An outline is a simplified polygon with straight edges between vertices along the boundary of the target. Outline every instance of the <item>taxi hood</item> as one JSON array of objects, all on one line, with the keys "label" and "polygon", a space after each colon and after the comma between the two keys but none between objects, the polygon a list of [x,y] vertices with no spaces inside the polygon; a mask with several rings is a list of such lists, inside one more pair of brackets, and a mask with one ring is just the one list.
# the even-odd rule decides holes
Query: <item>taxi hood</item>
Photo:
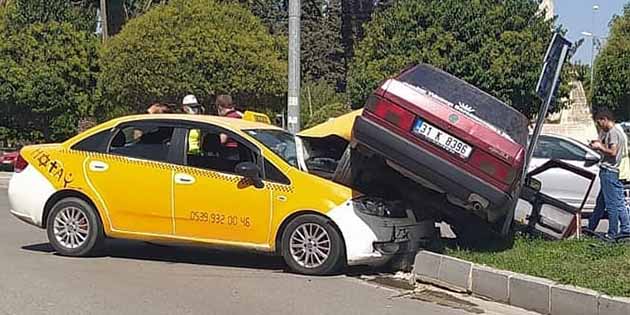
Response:
[{"label": "taxi hood", "polygon": [[300,132],[298,136],[302,137],[317,138],[322,138],[335,135],[349,142],[351,139],[352,131],[354,123],[356,117],[361,115],[363,110],[359,109],[335,118],[332,118],[325,122]]}]

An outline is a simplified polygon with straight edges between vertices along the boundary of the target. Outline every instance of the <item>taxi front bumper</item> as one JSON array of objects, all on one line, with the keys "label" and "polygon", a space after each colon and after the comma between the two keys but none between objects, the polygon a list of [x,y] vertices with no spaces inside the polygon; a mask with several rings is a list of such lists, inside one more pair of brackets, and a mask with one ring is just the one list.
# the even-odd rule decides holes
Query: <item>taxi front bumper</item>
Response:
[{"label": "taxi front bumper", "polygon": [[436,233],[435,224],[433,220],[422,221],[418,222],[412,210],[406,210],[406,217],[396,218],[386,217],[367,214],[359,210],[356,203],[351,200],[331,210],[328,214],[339,228],[345,241],[347,265],[364,265],[377,266],[385,264],[397,256],[408,254],[415,254],[425,242],[435,237]]}]

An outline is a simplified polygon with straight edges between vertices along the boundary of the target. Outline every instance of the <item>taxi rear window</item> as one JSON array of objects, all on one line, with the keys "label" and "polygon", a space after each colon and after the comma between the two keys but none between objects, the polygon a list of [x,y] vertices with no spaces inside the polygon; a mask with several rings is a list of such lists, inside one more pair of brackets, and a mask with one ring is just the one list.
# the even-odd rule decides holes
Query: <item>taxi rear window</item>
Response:
[{"label": "taxi rear window", "polygon": [[107,148],[107,144],[110,137],[110,130],[104,130],[86,138],[75,144],[71,149],[75,150],[90,152],[97,152],[104,153]]}]

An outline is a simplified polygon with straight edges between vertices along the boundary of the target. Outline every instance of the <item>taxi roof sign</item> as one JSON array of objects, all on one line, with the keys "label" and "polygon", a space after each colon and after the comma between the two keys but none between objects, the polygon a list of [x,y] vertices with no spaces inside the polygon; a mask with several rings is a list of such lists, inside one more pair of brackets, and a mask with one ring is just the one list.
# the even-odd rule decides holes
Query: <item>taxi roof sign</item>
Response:
[{"label": "taxi roof sign", "polygon": [[262,123],[268,124],[272,124],[270,119],[266,114],[252,111],[245,111],[243,114],[243,119],[245,120]]}]

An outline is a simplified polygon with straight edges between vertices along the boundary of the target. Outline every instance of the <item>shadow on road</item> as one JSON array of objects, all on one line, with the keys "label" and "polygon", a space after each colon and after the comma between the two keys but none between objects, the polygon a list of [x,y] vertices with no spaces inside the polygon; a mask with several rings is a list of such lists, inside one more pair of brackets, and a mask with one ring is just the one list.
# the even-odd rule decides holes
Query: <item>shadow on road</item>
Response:
[{"label": "shadow on road", "polygon": [[[281,271],[287,268],[281,257],[277,257],[254,253],[246,253],[223,250],[221,251],[200,247],[175,246],[155,244],[137,241],[123,240],[107,240],[106,245],[100,254],[96,255],[92,258],[107,257],[138,260],[155,261],[176,264],[186,264],[220,266],[258,269],[273,270]],[[54,250],[49,243],[31,244],[21,248],[28,251],[50,253],[54,253]]]},{"label": "shadow on road", "polygon": [[[287,267],[282,258],[280,257],[256,253],[240,252],[228,250],[220,250],[198,247],[161,245],[139,241],[123,240],[107,240],[106,245],[99,255],[94,256],[93,258],[109,257],[114,258],[153,261],[175,264],[188,264],[256,269],[279,271],[287,272]],[[33,252],[54,253],[55,251],[49,243],[40,243],[31,245],[23,246],[22,249]],[[361,275],[372,274],[376,271],[370,268],[361,266],[347,268],[346,275],[355,277]],[[91,259],[89,258],[78,258],[80,259]]]}]

